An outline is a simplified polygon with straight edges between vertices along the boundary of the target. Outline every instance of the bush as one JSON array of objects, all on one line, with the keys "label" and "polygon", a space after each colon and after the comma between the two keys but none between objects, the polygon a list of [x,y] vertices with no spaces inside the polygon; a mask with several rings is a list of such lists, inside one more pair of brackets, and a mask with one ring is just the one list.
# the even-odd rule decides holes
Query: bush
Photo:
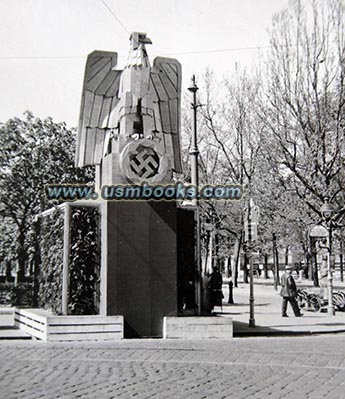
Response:
[{"label": "bush", "polygon": [[[79,207],[71,207],[71,240],[69,266],[69,296],[68,313],[75,315],[87,315],[98,314],[99,306],[99,279],[100,263],[98,235],[99,227],[99,213],[97,208]],[[62,314],[62,281],[63,259],[63,235],[64,221],[62,212],[57,212],[49,217],[43,218],[41,224],[41,246],[40,256],[41,260],[39,276],[39,306],[52,311],[57,314]]]},{"label": "bush", "polygon": [[71,214],[71,241],[70,264],[70,285],[69,308],[69,313],[76,315],[89,315],[98,314],[99,308],[99,275],[100,271],[99,234],[99,213],[98,208],[90,207],[79,208],[73,207]]},{"label": "bush", "polygon": [[64,221],[62,212],[56,212],[49,216],[41,219],[40,244],[40,267],[38,280],[39,284],[38,293],[38,306],[52,311],[57,314],[61,314],[62,298],[62,280],[63,258],[63,231]]},{"label": "bush", "polygon": [[12,282],[11,284],[0,284],[0,305],[10,306],[31,307],[33,304],[33,283],[22,283],[15,286]]}]

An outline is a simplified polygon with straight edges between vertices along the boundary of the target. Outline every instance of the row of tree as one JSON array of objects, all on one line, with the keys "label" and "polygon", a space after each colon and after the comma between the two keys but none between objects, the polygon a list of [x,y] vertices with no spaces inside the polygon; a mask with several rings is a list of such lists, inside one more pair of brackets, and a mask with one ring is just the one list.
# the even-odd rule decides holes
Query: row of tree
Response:
[{"label": "row of tree", "polygon": [[74,165],[75,139],[75,132],[67,129],[65,123],[54,123],[51,118],[42,120],[33,116],[30,112],[26,112],[23,119],[15,118],[0,125],[0,216],[1,220],[0,229],[0,261],[8,278],[15,271],[19,282],[25,281],[25,274],[34,274],[38,241],[37,223],[35,216],[53,205],[45,196],[45,188],[47,184],[88,182],[92,182],[92,172],[88,169],[76,169]]},{"label": "row of tree", "polygon": [[[342,0],[330,1],[315,0],[310,3],[296,0],[291,2],[289,8],[274,16],[270,32],[271,44],[269,54],[262,58],[253,74],[239,68],[233,76],[220,81],[208,70],[203,77],[200,93],[199,136],[201,180],[203,184],[239,183],[244,187],[245,197],[241,203],[212,201],[203,201],[202,206],[205,219],[211,220],[217,237],[215,251],[216,259],[236,254],[235,241],[238,248],[243,242],[243,206],[250,196],[261,209],[258,248],[267,261],[267,256],[272,255],[277,265],[278,249],[296,248],[303,249],[307,263],[311,254],[307,232],[311,225],[321,221],[320,209],[327,196],[336,208],[335,221],[341,224],[345,209],[345,95],[344,91],[345,65],[345,5]],[[337,233],[342,244],[342,234],[340,229]],[[190,121],[186,120],[186,131]]]}]

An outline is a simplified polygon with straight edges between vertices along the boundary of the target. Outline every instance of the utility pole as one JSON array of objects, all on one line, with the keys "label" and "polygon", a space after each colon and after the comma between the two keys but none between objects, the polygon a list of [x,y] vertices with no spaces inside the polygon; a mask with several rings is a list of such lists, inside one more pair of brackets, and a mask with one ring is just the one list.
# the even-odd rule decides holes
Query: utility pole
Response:
[{"label": "utility pole", "polygon": [[[197,103],[196,94],[198,90],[195,80],[195,74],[192,77],[192,84],[188,89],[192,94],[192,101],[191,105],[192,109],[192,127],[191,148],[189,153],[191,158],[191,182],[196,188],[198,193],[199,184],[198,165],[198,159],[199,153],[197,139],[197,110],[198,106]],[[200,231],[200,209],[198,195],[193,201],[193,205],[195,205],[196,233],[196,266],[197,270],[196,289],[197,314],[201,316],[202,310],[201,285],[202,285],[201,272],[201,254]]]}]

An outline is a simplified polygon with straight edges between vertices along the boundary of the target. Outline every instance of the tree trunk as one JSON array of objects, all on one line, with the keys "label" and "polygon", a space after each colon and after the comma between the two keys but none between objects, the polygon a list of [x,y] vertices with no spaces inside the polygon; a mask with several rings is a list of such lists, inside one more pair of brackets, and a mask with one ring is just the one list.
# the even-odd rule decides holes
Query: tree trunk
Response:
[{"label": "tree trunk", "polygon": [[25,236],[24,229],[20,228],[19,229],[18,239],[17,258],[17,283],[20,283],[25,281],[25,273],[26,261],[25,240]]},{"label": "tree trunk", "polygon": [[214,264],[213,266],[217,267],[220,272],[222,272],[220,265],[219,252],[219,236],[217,232],[217,230],[214,235],[214,255],[215,261],[214,259]]},{"label": "tree trunk", "polygon": [[243,232],[241,230],[240,236],[238,242],[237,252],[236,255],[234,269],[234,285],[237,289],[238,285],[238,275],[240,256],[240,248],[241,250]]},{"label": "tree trunk", "polygon": [[286,246],[285,249],[285,266],[288,266],[289,260],[289,246]]},{"label": "tree trunk", "polygon": [[270,278],[268,276],[268,254],[265,254],[264,257],[264,278],[266,279]]},{"label": "tree trunk", "polygon": [[5,276],[6,274],[5,281],[9,283],[10,283],[12,279],[12,273],[11,275],[12,269],[12,265],[10,261],[6,261],[6,269]]},{"label": "tree trunk", "polygon": [[248,259],[246,246],[244,246],[244,257],[243,274],[243,282],[247,284],[248,282],[248,272],[247,265],[249,265],[249,259]]},{"label": "tree trunk", "polygon": [[310,269],[308,248],[303,242],[303,253],[305,262],[304,267],[304,275],[306,279],[310,279]]},{"label": "tree trunk", "polygon": [[206,275],[208,269],[209,253],[210,240],[211,236],[211,232],[208,231],[206,237],[206,241],[205,250],[206,248],[205,255],[204,273]]},{"label": "tree trunk", "polygon": [[317,260],[316,243],[314,239],[312,239],[311,242],[311,250],[312,256],[311,260],[312,266],[312,276],[313,282],[315,287],[319,287],[318,270]]},{"label": "tree trunk", "polygon": [[344,280],[344,276],[343,259],[343,236],[341,233],[340,242],[340,257],[339,255],[340,261],[340,281],[343,282]]},{"label": "tree trunk", "polygon": [[276,262],[275,260],[276,266],[276,277],[277,285],[280,285],[280,279],[279,262],[279,255],[277,246],[276,244],[275,251],[275,256]]},{"label": "tree trunk", "polygon": [[278,286],[277,271],[277,264],[276,251],[277,241],[276,243],[277,238],[274,232],[272,235],[273,251],[272,249],[273,255],[273,270],[274,288],[276,290],[278,290]]},{"label": "tree trunk", "polygon": [[232,277],[232,258],[230,254],[229,256],[227,256],[225,261],[226,267],[227,271],[226,269],[227,277]]},{"label": "tree trunk", "polygon": [[308,279],[311,280],[313,279],[312,270],[312,255],[309,253],[308,253],[306,258],[308,269]]}]

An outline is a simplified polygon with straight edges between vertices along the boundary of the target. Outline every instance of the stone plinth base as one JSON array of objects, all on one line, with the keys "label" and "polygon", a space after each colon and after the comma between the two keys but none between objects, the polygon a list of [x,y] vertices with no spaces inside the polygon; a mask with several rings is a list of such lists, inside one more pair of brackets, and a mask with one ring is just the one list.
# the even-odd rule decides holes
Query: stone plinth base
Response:
[{"label": "stone plinth base", "polygon": [[127,201],[109,202],[102,207],[102,257],[101,290],[101,314],[108,315],[124,315],[124,338],[155,337],[162,337],[162,325],[164,315],[177,315],[177,265],[178,249],[177,226],[177,208],[175,202],[155,201]]},{"label": "stone plinth base", "polygon": [[42,309],[23,309],[15,308],[14,312],[15,326],[35,338],[45,341],[89,341],[94,340],[101,341],[123,339],[123,316],[76,316],[72,315],[66,316],[57,316],[49,312]]},{"label": "stone plinth base", "polygon": [[196,339],[227,339],[233,337],[233,323],[232,318],[228,317],[209,316],[203,317],[194,316],[190,317],[164,317],[163,324],[163,338]]}]

